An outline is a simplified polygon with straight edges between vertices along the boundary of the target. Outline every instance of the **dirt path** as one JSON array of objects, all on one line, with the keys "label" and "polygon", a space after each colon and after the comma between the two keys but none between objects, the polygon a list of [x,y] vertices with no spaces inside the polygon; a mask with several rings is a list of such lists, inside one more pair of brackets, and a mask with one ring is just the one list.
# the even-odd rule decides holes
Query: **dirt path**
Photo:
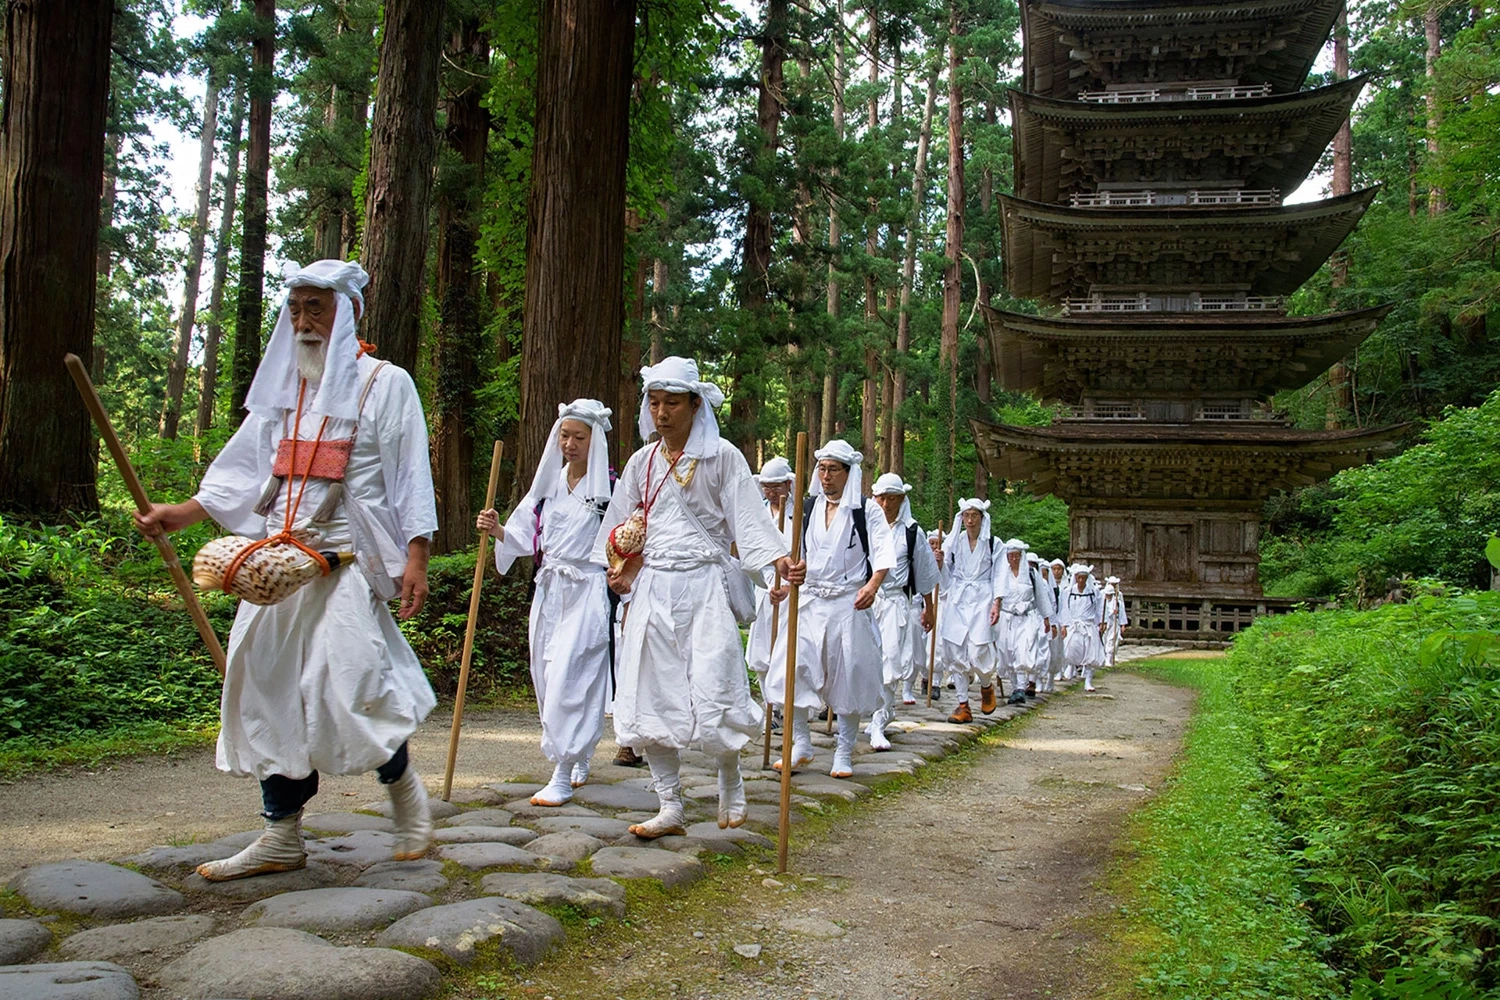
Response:
[{"label": "dirt path", "polygon": [[[152,844],[202,842],[257,826],[260,796],[253,780],[230,778],[215,769],[213,749],[208,748],[165,755],[112,761],[93,769],[70,768],[39,773],[0,786],[0,885],[20,866],[74,858],[109,859],[131,855]],[[539,750],[540,725],[534,710],[508,709],[467,713],[454,782],[455,789],[472,789],[487,783],[531,779],[543,781],[552,771]],[[412,761],[432,789],[440,794],[451,725],[451,707],[443,704],[411,740]],[[323,776],[313,810],[338,812],[386,798],[372,774],[347,777]],[[609,727],[594,761],[596,768],[612,758],[616,750]]]},{"label": "dirt path", "polygon": [[[1110,899],[1096,884],[1111,862],[1125,816],[1150,796],[1168,771],[1193,708],[1193,694],[1124,672],[1103,679],[1095,696],[1075,688],[1002,732],[1001,744],[933,783],[868,804],[793,857],[795,871],[767,889],[751,882],[738,902],[719,909],[733,918],[689,915],[686,926],[657,926],[642,935],[634,956],[574,992],[550,976],[544,986],[557,999],[603,995],[644,996],[665,982],[680,983],[672,995],[717,1000],[823,997],[856,1000],[1007,998],[1081,998],[1097,996],[1110,971],[1097,964],[1095,919],[1108,914]],[[756,959],[736,958],[735,945],[762,945]]]}]

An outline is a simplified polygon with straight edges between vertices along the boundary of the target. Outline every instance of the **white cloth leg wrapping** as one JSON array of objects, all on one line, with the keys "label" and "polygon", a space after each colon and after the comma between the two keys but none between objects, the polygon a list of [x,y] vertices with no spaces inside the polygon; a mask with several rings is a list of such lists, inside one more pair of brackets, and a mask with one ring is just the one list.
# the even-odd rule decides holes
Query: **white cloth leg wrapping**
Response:
[{"label": "white cloth leg wrapping", "polygon": [[197,867],[197,873],[209,881],[226,881],[258,875],[297,870],[305,867],[306,855],[302,840],[301,823],[303,812],[299,811],[296,815],[277,820],[267,820],[264,832],[251,844],[230,858],[206,863]]},{"label": "white cloth leg wrapping", "polygon": [[891,744],[884,734],[885,727],[894,719],[896,698],[895,683],[884,685],[882,692],[882,700],[879,709],[872,715],[868,731],[870,743],[873,750],[888,750]]},{"label": "white cloth leg wrapping", "polygon": [[740,764],[740,756],[736,751],[718,756],[719,776],[719,800],[718,823],[720,829],[735,828],[743,825],[747,816],[747,804]]},{"label": "white cloth leg wrapping", "polygon": [[573,798],[573,762],[566,760],[562,760],[555,763],[554,771],[549,782],[530,799],[531,804],[541,806],[562,806]]},{"label": "white cloth leg wrapping", "polygon": [[852,714],[839,715],[837,721],[837,739],[833,762],[829,774],[834,777],[848,777],[852,775],[852,756],[859,729],[860,715]]},{"label": "white cloth leg wrapping", "polygon": [[659,799],[659,813],[652,820],[630,827],[630,831],[641,838],[652,839],[669,835],[681,835],[685,833],[685,815],[681,797],[680,766],[680,755],[676,748],[649,745],[643,748],[643,754],[650,768],[654,787]]},{"label": "white cloth leg wrapping", "polygon": [[431,843],[433,830],[428,797],[425,786],[413,768],[409,764],[399,779],[387,786],[391,798],[397,843],[392,857],[397,861],[414,860],[425,855]]}]

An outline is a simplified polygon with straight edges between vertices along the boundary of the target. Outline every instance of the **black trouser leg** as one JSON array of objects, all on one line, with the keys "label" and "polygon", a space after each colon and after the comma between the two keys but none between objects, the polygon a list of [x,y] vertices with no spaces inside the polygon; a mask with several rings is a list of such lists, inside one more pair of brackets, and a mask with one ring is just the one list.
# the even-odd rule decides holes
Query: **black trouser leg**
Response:
[{"label": "black trouser leg", "polygon": [[262,814],[266,819],[273,821],[284,819],[296,814],[317,794],[319,781],[318,772],[314,771],[304,778],[294,779],[279,775],[273,775],[261,781],[264,808]]},{"label": "black trouser leg", "polygon": [[407,770],[409,762],[408,751],[408,744],[404,741],[387,763],[377,768],[378,781],[382,784],[392,784],[399,780]]}]

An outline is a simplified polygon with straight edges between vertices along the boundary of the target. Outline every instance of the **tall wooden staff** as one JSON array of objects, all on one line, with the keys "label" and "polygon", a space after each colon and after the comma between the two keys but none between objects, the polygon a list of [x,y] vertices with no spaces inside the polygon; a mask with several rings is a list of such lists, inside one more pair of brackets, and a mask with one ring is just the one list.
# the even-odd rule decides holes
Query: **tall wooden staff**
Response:
[{"label": "tall wooden staff", "polygon": [[[933,592],[934,618],[930,641],[929,662],[926,707],[931,709],[935,664],[935,657],[938,639],[938,624],[937,617],[939,609],[940,593],[940,584],[935,584]],[[939,548],[941,549],[943,537],[943,522],[940,521],[938,532]]]},{"label": "tall wooden staff", "polygon": [[[766,701],[765,720],[765,727],[762,770],[770,768],[770,745],[772,734],[772,705]],[[778,636],[779,616],[779,609],[773,602],[770,632],[768,657],[773,650]],[[785,536],[786,504],[784,500],[778,520],[778,532]],[[775,574],[775,588],[780,589],[782,580],[779,571]],[[784,712],[784,725],[786,724]]]},{"label": "tall wooden staff", "polygon": [[[488,548],[489,532],[483,532],[479,540],[464,643],[454,708],[442,799],[447,802],[450,798],[468,680],[477,626],[477,619]],[[493,508],[504,447],[503,442],[496,440],[493,445],[492,458],[486,494],[485,509]]]},{"label": "tall wooden staff", "polygon": [[[785,873],[788,868],[793,732],[792,715],[795,711],[796,656],[797,652],[799,585],[793,582],[789,594],[785,690],[783,706],[783,736],[778,837],[778,873]],[[793,565],[802,560],[802,523],[804,511],[804,498],[807,488],[806,467],[807,434],[799,431],[795,458],[796,486],[792,523],[792,545],[790,558]]]},{"label": "tall wooden staff", "polygon": [[[65,363],[97,428],[141,514],[150,514],[152,505],[120,442],[99,396],[81,360],[75,354],[67,353]],[[222,678],[226,671],[226,656],[212,625],[202,607],[167,535],[164,531],[153,539],[180,594]]]}]

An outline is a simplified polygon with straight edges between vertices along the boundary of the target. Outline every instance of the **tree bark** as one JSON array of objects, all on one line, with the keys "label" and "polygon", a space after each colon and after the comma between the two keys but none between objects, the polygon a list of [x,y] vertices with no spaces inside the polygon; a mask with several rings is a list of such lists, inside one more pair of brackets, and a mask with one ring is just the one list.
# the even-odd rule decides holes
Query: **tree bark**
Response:
[{"label": "tree bark", "polygon": [[[866,262],[864,286],[865,350],[861,413],[862,449],[872,476],[879,467],[878,418],[878,378],[881,354],[874,344],[879,332],[878,288],[874,270],[874,261],[879,252],[878,231],[878,199],[872,196],[867,199],[868,218],[866,224]],[[869,14],[868,47],[870,95],[867,104],[867,137],[872,140],[877,136],[879,128],[879,28],[877,12],[873,7]]]},{"label": "tree bark", "polygon": [[[841,224],[836,197],[830,194],[828,232],[829,259],[826,295],[826,310],[835,339],[839,337],[838,324],[841,307],[841,283],[838,270],[838,256],[841,237]],[[844,3],[837,2],[837,32],[835,42],[835,75],[832,81],[833,101],[832,117],[837,142],[843,144],[846,132],[846,107],[845,103],[846,65],[844,42]],[[831,344],[828,349],[823,384],[819,443],[825,443],[833,437],[837,429],[837,365],[836,348]],[[830,174],[838,178],[838,167],[833,167]]]},{"label": "tree bark", "polygon": [[534,469],[556,415],[556,403],[582,396],[605,400],[618,399],[624,319],[625,186],[636,15],[635,0],[545,0],[542,6],[537,86],[537,110],[528,215],[521,383],[521,442],[518,469]]},{"label": "tree bark", "polygon": [[[659,364],[665,356],[664,334],[666,322],[662,308],[667,293],[669,278],[668,262],[658,257],[653,263],[651,283],[652,296],[649,358],[652,365]],[[634,380],[634,372],[629,372],[630,377]]]},{"label": "tree bark", "polygon": [[[1438,132],[1441,121],[1441,109],[1436,90],[1436,63],[1441,54],[1441,38],[1439,21],[1440,5],[1434,0],[1430,0],[1423,16],[1423,24],[1426,44],[1425,49],[1426,93],[1425,98],[1427,115],[1426,130],[1426,141],[1430,170],[1436,170],[1440,154]],[[1428,198],[1428,215],[1435,216],[1446,210],[1446,197],[1442,187],[1434,182],[1429,185]]]},{"label": "tree bark", "polygon": [[88,360],[92,355],[105,129],[110,79],[113,0],[77,0],[67,3],[11,3],[6,6],[0,56],[4,101],[0,133],[0,410],[0,509],[55,521],[64,514],[96,511],[95,464],[88,416],[62,362],[66,352]]},{"label": "tree bark", "polygon": [[241,138],[245,109],[244,84],[236,84],[232,101],[232,122],[226,154],[227,166],[222,192],[221,219],[216,241],[214,274],[211,292],[203,361],[200,371],[200,385],[195,435],[199,436],[212,427],[217,389],[218,354],[222,336],[224,296],[238,192]]},{"label": "tree bark", "polygon": [[267,240],[267,198],[270,163],[270,130],[274,93],[275,0],[252,0],[257,23],[257,34],[252,47],[252,66],[249,87],[249,131],[245,170],[245,200],[242,225],[241,253],[233,362],[231,370],[231,423],[237,427],[243,420],[245,399],[261,357],[261,335],[264,304],[265,259]]},{"label": "tree bark", "polygon": [[960,80],[959,25],[957,3],[950,10],[948,67],[948,176],[946,242],[947,265],[944,272],[940,348],[940,368],[946,376],[947,389],[946,414],[949,435],[948,450],[943,466],[949,487],[949,510],[954,508],[953,466],[956,452],[957,426],[957,363],[959,348],[959,319],[961,304],[965,198],[963,144],[963,91]]},{"label": "tree bark", "polygon": [[[982,415],[989,418],[988,407],[992,399],[994,373],[991,346],[986,332],[982,332],[978,338],[979,353],[975,376],[976,396],[983,408]],[[993,196],[993,170],[987,163],[980,172],[980,206],[983,219],[988,219],[992,210]],[[981,499],[988,499],[989,479],[988,470],[983,461],[976,461],[974,475],[974,495]],[[977,291],[978,301],[986,306],[990,304],[993,291],[988,279],[980,272]],[[993,128],[997,122],[997,112],[993,100],[985,100],[985,123]],[[978,249],[984,260],[999,257],[996,247],[986,245]]]},{"label": "tree bark", "polygon": [[921,217],[925,202],[928,158],[935,110],[935,98],[937,86],[937,71],[935,65],[927,80],[923,114],[920,126],[913,175],[913,206],[907,222],[897,331],[895,380],[893,402],[893,440],[892,471],[905,476],[905,420],[901,414],[908,392],[906,356],[910,349],[911,331],[911,297],[914,283],[916,259],[921,235]]},{"label": "tree bark", "polygon": [[[1342,427],[1353,408],[1353,387],[1350,369],[1340,360],[1332,366],[1329,373],[1330,388],[1325,423],[1328,430]],[[1335,197],[1348,194],[1352,191],[1352,135],[1350,119],[1346,116],[1333,140],[1333,169],[1331,192]],[[1347,5],[1340,10],[1333,34],[1334,52],[1334,76],[1336,80],[1347,80],[1349,75],[1348,21]],[[1345,287],[1348,277],[1348,253],[1340,247],[1333,255],[1331,261],[1331,284],[1334,289],[1334,306],[1339,306],[1337,289]]]},{"label": "tree bark", "polygon": [[[638,413],[640,398],[640,384],[637,373],[640,367],[642,341],[647,334],[647,313],[646,304],[648,273],[652,271],[652,261],[643,254],[637,254],[629,312],[630,328],[623,340],[620,391],[615,410],[619,417],[615,422],[615,447],[611,450],[615,469],[621,469],[635,449],[636,435],[636,422],[634,418]],[[627,231],[634,234],[642,224],[637,212],[627,211]],[[650,336],[655,336],[654,327]]]},{"label": "tree bark", "polygon": [[412,372],[418,359],[426,271],[432,179],[437,144],[436,109],[446,0],[387,0],[379,61],[366,197],[362,264],[372,278],[366,293],[365,337],[379,345],[381,358]]},{"label": "tree bark", "polygon": [[442,553],[466,549],[474,536],[471,481],[475,451],[474,425],[475,393],[480,383],[480,359],[484,351],[483,322],[480,306],[481,291],[476,263],[479,230],[477,212],[482,199],[485,161],[491,121],[483,102],[490,49],[478,17],[462,19],[449,38],[446,59],[456,69],[449,75],[456,86],[446,102],[447,120],[444,141],[462,163],[447,180],[438,202],[438,251],[437,290],[439,323],[433,351],[436,420],[432,448],[438,521],[433,550]]},{"label": "tree bark", "polygon": [[[112,226],[117,195],[117,162],[122,143],[122,137],[116,134],[106,136],[106,146],[101,191],[100,223],[101,229],[110,230]],[[96,254],[96,270],[101,279],[107,278],[112,268],[113,257],[111,243],[105,239],[100,239]]]},{"label": "tree bark", "polygon": [[159,427],[160,437],[169,440],[176,439],[186,380],[188,361],[196,318],[199,287],[209,218],[220,86],[216,73],[210,70],[206,89],[200,145],[200,165],[198,178],[196,215],[189,237],[189,247],[181,312],[179,317],[173,361],[169,369],[167,391]]}]

